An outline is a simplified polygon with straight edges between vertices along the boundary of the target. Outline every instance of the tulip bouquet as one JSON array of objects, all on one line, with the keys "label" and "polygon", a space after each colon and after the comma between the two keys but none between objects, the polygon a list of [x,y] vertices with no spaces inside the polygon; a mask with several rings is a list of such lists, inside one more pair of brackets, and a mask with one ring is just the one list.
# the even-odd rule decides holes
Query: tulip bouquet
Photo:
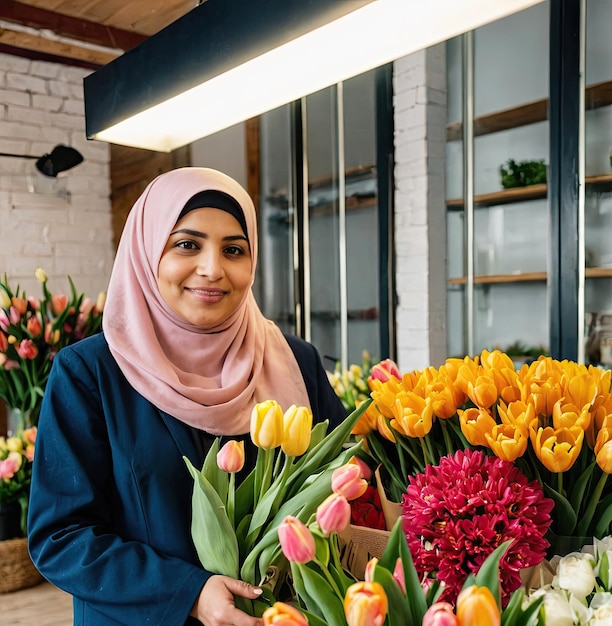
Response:
[{"label": "tulip bouquet", "polygon": [[544,356],[517,371],[509,356],[497,350],[490,352],[485,350],[478,357],[451,358],[438,368],[431,367],[399,376],[388,368],[377,377],[372,375],[368,382],[374,402],[352,432],[366,441],[368,451],[385,469],[391,497],[399,503],[407,487],[409,477],[424,471],[427,465],[437,465],[442,457],[462,449],[476,448],[515,465],[531,480],[536,480],[555,504],[551,529],[553,536],[602,537],[610,534],[612,518],[612,486],[608,480],[612,467],[612,396],[610,392],[611,372],[569,361],[560,361]]},{"label": "tulip bouquet", "polygon": [[607,536],[602,540],[594,539],[594,545],[585,547],[582,552],[572,553],[562,557],[556,557],[550,562],[555,564],[554,576],[549,583],[531,591],[526,599],[526,603],[532,600],[542,601],[541,617],[544,626],[606,626],[612,623],[612,536]]},{"label": "tulip bouquet", "polygon": [[417,575],[400,521],[394,526],[385,550],[380,559],[371,559],[366,568],[363,580],[356,580],[338,567],[333,554],[334,543],[330,540],[337,528],[327,528],[325,523],[327,515],[326,507],[321,505],[314,520],[308,525],[288,516],[277,529],[282,551],[290,562],[296,597],[292,603],[277,601],[262,614],[264,626],[278,625],[291,626],[432,626],[535,626],[542,625],[539,615],[541,600],[534,598],[526,602],[526,592],[521,588],[513,594],[506,608],[502,610],[498,570],[500,561],[512,540],[504,542],[484,560],[477,573],[467,576],[457,599],[456,607],[441,599],[442,586],[435,582],[425,586]]},{"label": "tulip bouquet", "polygon": [[36,425],[41,401],[54,357],[61,348],[97,332],[100,328],[105,296],[100,294],[96,304],[78,292],[69,276],[71,296],[51,293],[47,286],[47,274],[40,268],[35,271],[42,288],[42,298],[29,297],[19,287],[11,288],[6,276],[0,283],[0,397],[10,410],[18,411],[21,421],[16,425],[15,433],[26,427]]},{"label": "tulip bouquet", "polygon": [[21,512],[20,519],[20,524],[23,537],[26,533],[27,512],[35,444],[37,431],[36,427],[32,427],[21,432],[19,436],[7,437],[0,437],[0,505],[12,503],[19,503]]},{"label": "tulip bouquet", "polygon": [[[289,565],[279,543],[278,528],[287,515],[301,523],[308,522],[319,506],[333,493],[332,483],[352,498],[361,495],[367,486],[361,466],[354,457],[361,449],[361,443],[345,446],[353,426],[367,407],[368,401],[328,434],[326,421],[312,427],[312,414],[308,408],[292,406],[285,411],[272,399],[256,405],[252,411],[250,436],[257,449],[256,465],[238,485],[235,476],[244,468],[244,442],[230,441],[221,446],[219,439],[215,440],[200,471],[185,459],[194,481],[193,500],[192,537],[203,567],[211,572],[231,576],[265,588],[263,600],[241,606],[250,613],[258,615],[275,600],[275,595],[293,594],[286,590]],[[338,517],[346,524],[351,515],[347,497],[336,496],[325,505],[328,523],[335,527]]]}]

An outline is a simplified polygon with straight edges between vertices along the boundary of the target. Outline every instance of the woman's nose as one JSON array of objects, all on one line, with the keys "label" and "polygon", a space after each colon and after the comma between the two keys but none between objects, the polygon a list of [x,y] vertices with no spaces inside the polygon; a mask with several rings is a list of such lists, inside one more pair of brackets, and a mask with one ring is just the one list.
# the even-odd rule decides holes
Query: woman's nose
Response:
[{"label": "woman's nose", "polygon": [[223,276],[223,270],[222,257],[216,252],[209,250],[203,252],[198,257],[197,272],[199,275],[206,276],[211,280],[217,280]]}]

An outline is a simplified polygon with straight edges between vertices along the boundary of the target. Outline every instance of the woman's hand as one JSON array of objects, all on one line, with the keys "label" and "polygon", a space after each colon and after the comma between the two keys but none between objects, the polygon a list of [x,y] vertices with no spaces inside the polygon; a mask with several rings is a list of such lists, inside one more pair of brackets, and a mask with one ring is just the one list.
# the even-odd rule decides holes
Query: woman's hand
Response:
[{"label": "woman's hand", "polygon": [[192,609],[190,615],[197,618],[206,626],[263,626],[263,621],[259,618],[252,617],[235,607],[234,596],[239,596],[249,599],[255,599],[261,595],[262,590],[247,583],[226,576],[212,575],[203,587],[197,600]]}]

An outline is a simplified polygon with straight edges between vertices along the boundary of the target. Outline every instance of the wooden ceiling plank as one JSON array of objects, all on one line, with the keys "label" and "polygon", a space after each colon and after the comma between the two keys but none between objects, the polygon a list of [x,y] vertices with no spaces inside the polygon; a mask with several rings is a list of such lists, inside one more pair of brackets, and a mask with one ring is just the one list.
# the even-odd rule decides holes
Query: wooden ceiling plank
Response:
[{"label": "wooden ceiling plank", "polygon": [[3,0],[0,4],[0,18],[7,21],[38,29],[48,29],[59,35],[73,38],[102,46],[117,48],[126,51],[144,41],[147,37],[141,34],[91,21],[73,17],[56,12],[36,7],[14,0]]},{"label": "wooden ceiling plank", "polygon": [[57,41],[38,36],[16,31],[12,31],[6,28],[0,28],[0,43],[6,45],[61,57],[76,59],[100,66],[108,63],[119,55],[81,47],[64,42]]}]

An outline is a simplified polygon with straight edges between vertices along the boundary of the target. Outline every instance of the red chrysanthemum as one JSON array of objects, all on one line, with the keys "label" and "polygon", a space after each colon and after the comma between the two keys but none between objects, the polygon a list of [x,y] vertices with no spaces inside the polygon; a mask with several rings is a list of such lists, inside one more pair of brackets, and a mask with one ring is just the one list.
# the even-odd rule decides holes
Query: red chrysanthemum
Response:
[{"label": "red chrysanthemum", "polygon": [[521,586],[520,569],[538,564],[543,560],[549,543],[544,537],[552,521],[550,514],[555,503],[544,496],[541,486],[535,481],[529,483],[525,475],[512,463],[485,454],[478,450],[462,450],[442,458],[438,466],[427,466],[424,472],[409,478],[407,490],[403,497],[403,526],[416,568],[420,575],[433,575],[445,585],[441,600],[454,602],[467,576],[478,571],[485,558],[504,541],[514,539],[500,563],[500,576],[504,607],[515,589]]}]

